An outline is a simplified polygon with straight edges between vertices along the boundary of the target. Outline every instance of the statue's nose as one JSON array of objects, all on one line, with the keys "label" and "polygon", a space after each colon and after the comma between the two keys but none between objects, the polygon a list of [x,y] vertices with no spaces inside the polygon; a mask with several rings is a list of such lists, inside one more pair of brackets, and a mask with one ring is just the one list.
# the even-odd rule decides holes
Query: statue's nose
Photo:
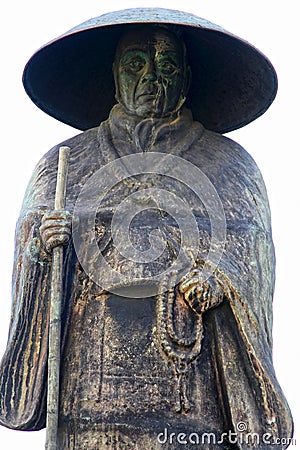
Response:
[{"label": "statue's nose", "polygon": [[154,63],[152,62],[150,62],[146,67],[146,69],[142,79],[142,82],[153,82],[157,80],[157,76]]}]

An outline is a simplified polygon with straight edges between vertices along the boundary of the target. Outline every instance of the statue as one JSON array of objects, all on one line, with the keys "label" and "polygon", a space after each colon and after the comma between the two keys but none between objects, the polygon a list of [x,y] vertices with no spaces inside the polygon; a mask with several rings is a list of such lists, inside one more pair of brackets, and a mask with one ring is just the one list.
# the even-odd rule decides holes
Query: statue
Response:
[{"label": "statue", "polygon": [[84,131],[62,144],[70,148],[65,210],[53,210],[59,145],[52,149],[39,162],[28,186],[16,231],[16,250],[13,274],[13,308],[8,345],[1,364],[0,424],[18,430],[38,430],[45,427],[46,409],[49,302],[53,248],[64,245],[59,419],[57,436],[59,450],[154,449],[200,448],[205,449],[287,448],[279,439],[292,436],[292,421],[288,406],[275,376],[272,361],[272,300],[274,284],[274,256],[267,196],[260,172],[250,155],[236,143],[220,134],[245,125],[263,114],[275,98],[277,85],[275,72],[269,61],[250,45],[213,24],[190,14],[162,9],[145,8],[110,13],[87,22],[41,48],[29,61],[24,72],[24,85],[30,97],[47,114]]}]

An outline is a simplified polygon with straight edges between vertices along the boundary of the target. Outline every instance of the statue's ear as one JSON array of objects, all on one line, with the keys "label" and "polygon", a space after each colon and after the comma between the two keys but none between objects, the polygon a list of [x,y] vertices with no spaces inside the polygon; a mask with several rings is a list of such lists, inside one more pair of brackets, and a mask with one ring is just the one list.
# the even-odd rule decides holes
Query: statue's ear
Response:
[{"label": "statue's ear", "polygon": [[192,74],[190,66],[187,65],[185,71],[185,76],[183,82],[182,90],[181,91],[181,95],[177,107],[181,107],[184,103],[187,97],[188,93],[191,83]]},{"label": "statue's ear", "polygon": [[186,66],[185,81],[183,89],[183,94],[185,98],[187,97],[188,93],[189,90],[191,85],[192,75],[191,67],[188,65]]},{"label": "statue's ear", "polygon": [[119,86],[118,77],[118,73],[116,61],[114,61],[112,66],[112,70],[114,79],[115,87],[115,98],[119,103],[120,97]]}]

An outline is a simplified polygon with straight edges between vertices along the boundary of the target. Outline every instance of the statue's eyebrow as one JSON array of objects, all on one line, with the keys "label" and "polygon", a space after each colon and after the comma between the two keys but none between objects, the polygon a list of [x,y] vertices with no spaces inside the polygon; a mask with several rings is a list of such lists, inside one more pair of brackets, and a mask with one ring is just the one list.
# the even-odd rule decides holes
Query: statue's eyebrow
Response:
[{"label": "statue's eyebrow", "polygon": [[[125,63],[126,63],[132,59],[134,57],[139,57],[141,58],[146,57],[146,53],[144,50],[136,48],[137,49],[131,48],[133,49],[128,49],[122,54],[120,58],[120,62]],[[138,54],[137,52],[138,50]]]},{"label": "statue's eyebrow", "polygon": [[163,57],[167,57],[171,59],[174,63],[177,63],[178,55],[178,53],[177,52],[173,50],[169,50],[157,49],[155,54]]},{"label": "statue's eyebrow", "polygon": [[128,55],[130,55],[135,52],[147,53],[148,49],[146,46],[144,48],[137,44],[126,48],[121,54],[120,59],[122,59]]}]

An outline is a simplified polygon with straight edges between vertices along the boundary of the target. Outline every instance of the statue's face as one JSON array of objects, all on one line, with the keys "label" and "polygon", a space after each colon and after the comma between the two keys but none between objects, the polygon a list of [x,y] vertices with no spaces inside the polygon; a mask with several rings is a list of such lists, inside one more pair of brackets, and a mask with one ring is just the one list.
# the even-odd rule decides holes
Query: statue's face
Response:
[{"label": "statue's face", "polygon": [[189,84],[189,70],[186,65],[184,47],[181,41],[173,34],[161,28],[147,27],[141,30],[132,31],[124,36],[119,44],[114,65],[114,71],[118,101],[123,104],[128,113],[142,118],[151,117],[164,117],[169,115],[180,108],[184,102]]}]

